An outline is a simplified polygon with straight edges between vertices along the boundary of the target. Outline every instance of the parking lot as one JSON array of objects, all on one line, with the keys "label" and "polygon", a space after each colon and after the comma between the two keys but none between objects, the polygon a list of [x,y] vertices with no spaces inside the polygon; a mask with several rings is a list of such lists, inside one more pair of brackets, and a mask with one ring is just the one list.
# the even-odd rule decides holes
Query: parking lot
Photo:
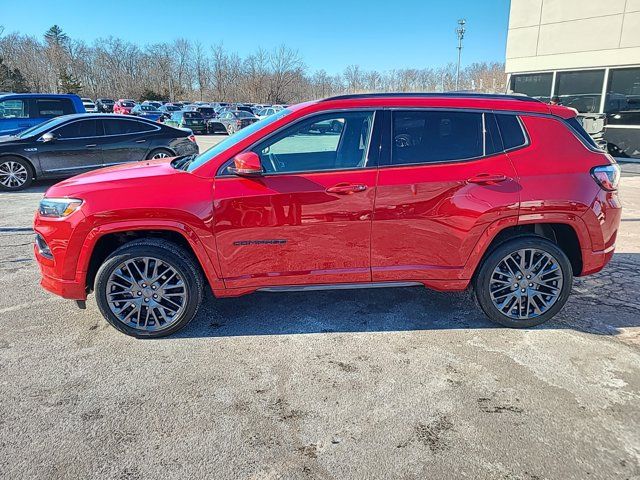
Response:
[{"label": "parking lot", "polygon": [[[527,330],[502,329],[487,321],[468,293],[444,294],[416,287],[366,290],[258,294],[218,300],[209,295],[195,320],[179,334],[161,340],[137,340],[117,332],[103,320],[91,296],[86,311],[41,289],[32,250],[31,224],[34,210],[49,183],[38,183],[22,192],[0,194],[0,478],[230,478],[234,479],[467,478],[539,479],[640,478],[640,184],[638,166],[626,166],[620,194],[625,208],[615,258],[603,272],[575,282],[573,294],[563,311],[545,326]],[[199,137],[201,152],[225,136]]]}]

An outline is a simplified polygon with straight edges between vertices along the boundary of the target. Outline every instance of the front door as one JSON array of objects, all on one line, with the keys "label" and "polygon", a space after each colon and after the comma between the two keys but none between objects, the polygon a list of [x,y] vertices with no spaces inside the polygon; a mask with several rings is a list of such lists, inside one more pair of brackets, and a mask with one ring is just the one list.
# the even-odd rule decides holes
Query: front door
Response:
[{"label": "front door", "polygon": [[[227,288],[235,288],[283,285],[367,282],[371,280],[370,263],[371,219],[375,195],[376,168],[378,149],[369,146],[377,141],[372,134],[375,114],[372,110],[319,115],[297,122],[251,148],[260,158],[265,173],[260,177],[244,178],[232,175],[224,164],[216,179],[214,196],[215,208],[214,229],[221,267]],[[324,124],[340,126],[325,130]]]},{"label": "front door", "polygon": [[390,144],[381,160],[372,233],[372,277],[374,281],[416,281],[425,280],[446,281],[459,279],[465,265],[480,237],[492,223],[510,216],[515,219],[518,212],[520,189],[514,168],[505,153],[493,113],[438,110],[395,110],[387,114],[391,123],[385,130],[391,132]]},{"label": "front door", "polygon": [[38,143],[38,159],[42,169],[47,176],[66,176],[101,167],[103,162],[97,139],[97,121],[93,119],[75,120],[50,131],[55,137],[54,141]]}]

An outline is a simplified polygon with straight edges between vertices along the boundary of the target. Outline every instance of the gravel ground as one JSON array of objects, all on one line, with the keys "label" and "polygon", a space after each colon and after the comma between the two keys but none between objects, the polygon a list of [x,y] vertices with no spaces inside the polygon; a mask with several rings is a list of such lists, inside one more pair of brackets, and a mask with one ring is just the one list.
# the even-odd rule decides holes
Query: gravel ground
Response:
[{"label": "gravel ground", "polygon": [[[252,479],[473,478],[530,479],[640,478],[640,209],[640,175],[623,177],[622,194],[625,210],[617,252],[612,263],[603,273],[576,281],[573,296],[555,320],[542,327],[526,330],[499,329],[484,318],[466,293],[446,294],[411,288],[277,294],[263,293],[235,299],[215,300],[209,296],[195,321],[181,334],[161,340],[136,340],[118,333],[101,318],[92,296],[85,311],[40,289],[32,251],[31,216],[47,184],[37,184],[26,192],[0,195],[0,477],[15,479],[94,478],[146,479],[183,478]],[[201,140],[212,144],[219,136]]]}]

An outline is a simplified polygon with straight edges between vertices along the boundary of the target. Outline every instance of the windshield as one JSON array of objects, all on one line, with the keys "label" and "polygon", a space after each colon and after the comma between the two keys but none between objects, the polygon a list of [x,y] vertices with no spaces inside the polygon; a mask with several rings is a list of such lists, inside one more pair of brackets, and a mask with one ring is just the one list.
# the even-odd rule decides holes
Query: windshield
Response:
[{"label": "windshield", "polygon": [[121,105],[125,107],[132,107],[136,105],[132,102],[127,101],[123,101],[122,103],[121,101]]},{"label": "windshield", "polygon": [[205,114],[209,114],[209,115],[214,113],[214,109],[212,108],[206,107],[202,107],[198,109],[201,113]]},{"label": "windshield", "polygon": [[40,135],[44,133],[55,126],[65,121],[67,119],[64,117],[57,117],[44,122],[32,127],[24,131],[17,135],[18,138],[23,138]]},{"label": "windshield", "polygon": [[247,127],[242,129],[200,154],[192,161],[187,169],[190,172],[196,169],[227,149],[232,147],[259,130],[291,113],[289,109],[280,111],[276,114],[254,123]]},{"label": "windshield", "polygon": [[188,111],[183,113],[185,118],[200,119],[202,118],[202,114],[200,112]]}]

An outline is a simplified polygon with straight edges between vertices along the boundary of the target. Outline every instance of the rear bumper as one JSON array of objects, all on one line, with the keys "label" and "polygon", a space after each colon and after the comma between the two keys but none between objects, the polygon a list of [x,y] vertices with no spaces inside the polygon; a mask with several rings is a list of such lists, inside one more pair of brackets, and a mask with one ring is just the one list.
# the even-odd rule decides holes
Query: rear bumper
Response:
[{"label": "rear bumper", "polygon": [[617,192],[607,192],[600,190],[590,207],[582,217],[587,228],[591,243],[590,248],[583,244],[581,248],[582,252],[583,266],[580,276],[596,273],[604,268],[609,262],[613,256],[622,214],[622,207]]}]

